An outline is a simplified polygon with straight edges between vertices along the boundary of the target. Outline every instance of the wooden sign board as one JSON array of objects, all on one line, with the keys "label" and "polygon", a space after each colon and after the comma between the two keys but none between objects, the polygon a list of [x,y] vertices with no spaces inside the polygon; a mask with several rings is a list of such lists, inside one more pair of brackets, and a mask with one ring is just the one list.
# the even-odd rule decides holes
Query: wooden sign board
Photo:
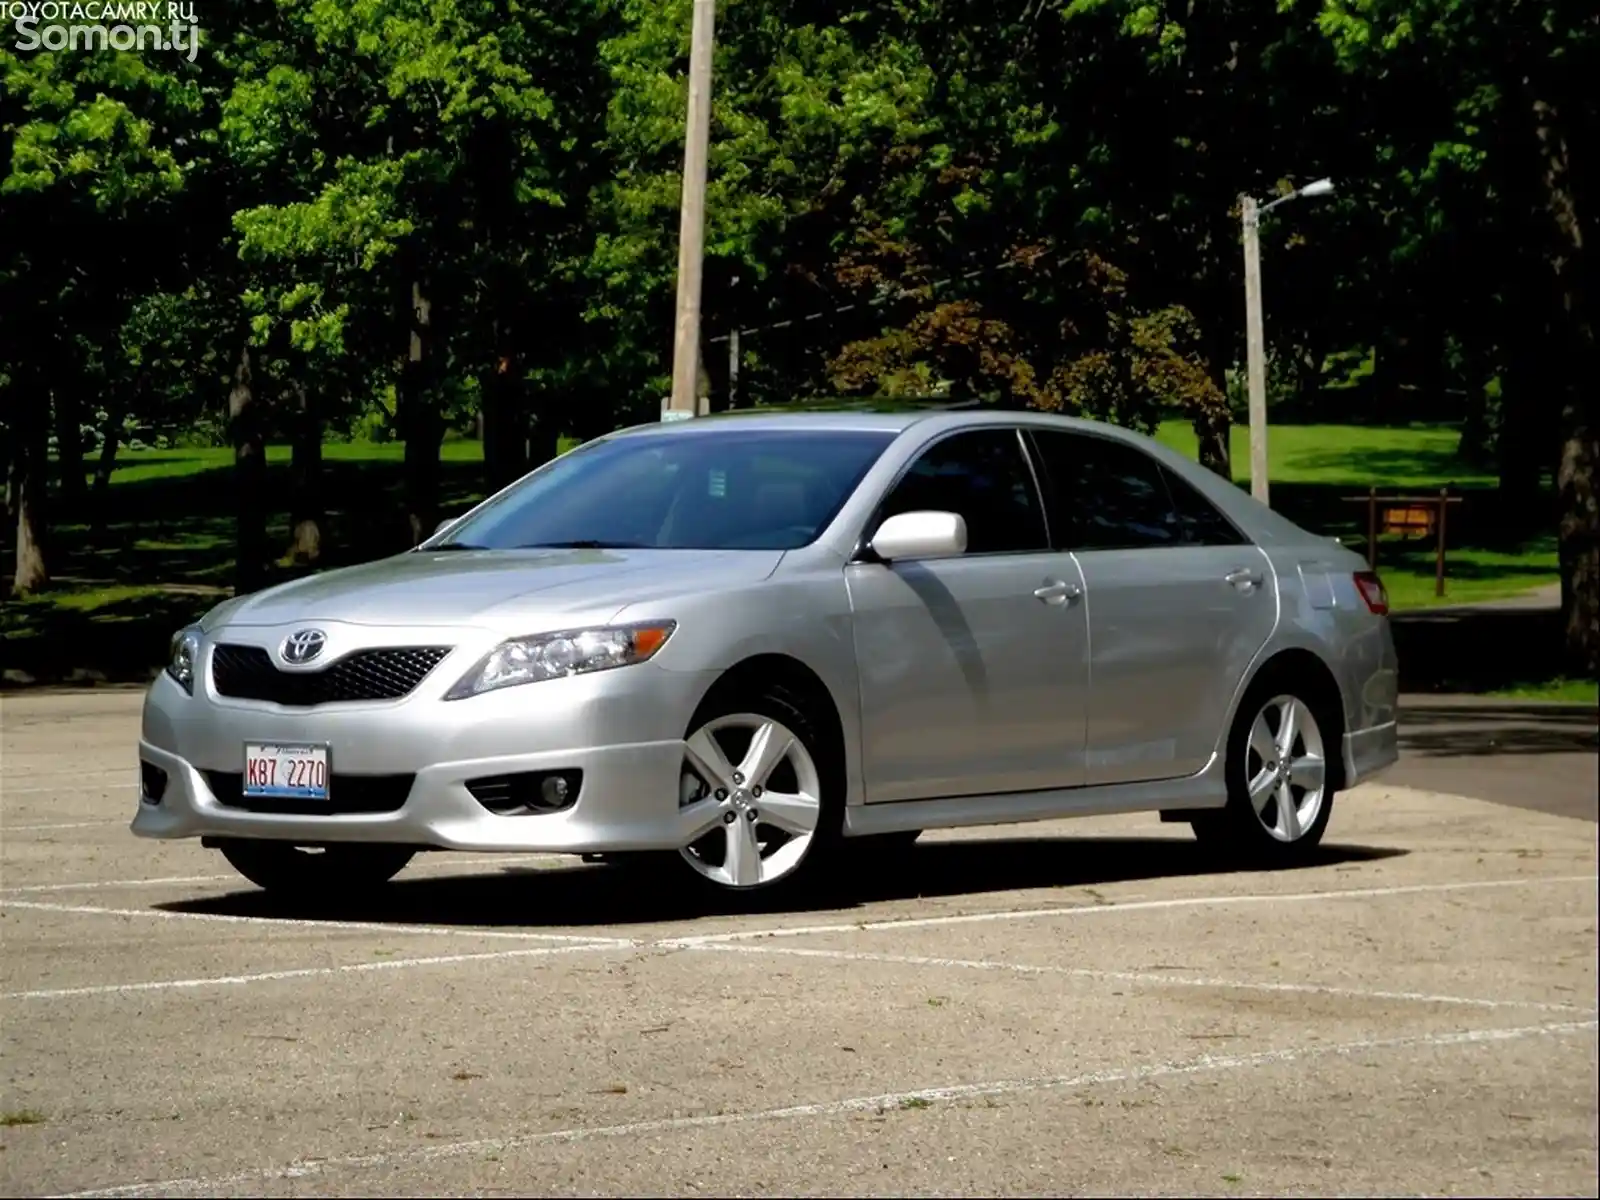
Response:
[{"label": "wooden sign board", "polygon": [[1432,506],[1386,506],[1383,511],[1383,534],[1399,536],[1427,536],[1434,533],[1438,509]]}]

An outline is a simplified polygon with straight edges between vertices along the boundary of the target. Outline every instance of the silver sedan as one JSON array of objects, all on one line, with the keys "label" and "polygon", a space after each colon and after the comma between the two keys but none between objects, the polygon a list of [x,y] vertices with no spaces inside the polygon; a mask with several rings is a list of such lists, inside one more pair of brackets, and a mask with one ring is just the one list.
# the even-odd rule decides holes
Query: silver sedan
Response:
[{"label": "silver sedan", "polygon": [[1154,440],[1115,427],[1040,414],[947,411],[904,415],[746,414],[632,428],[590,442],[530,473],[406,553],[230,599],[180,633],[143,706],[137,836],[203,839],[260,887],[329,893],[387,882],[421,850],[536,851],[680,861],[685,883],[749,890],[826,874],[847,853],[896,851],[925,830],[1143,810],[1190,824],[1199,840],[1268,865],[1305,855],[1325,834],[1334,797],[1396,760],[1397,669],[1383,585],[1357,554],[1301,528]]}]

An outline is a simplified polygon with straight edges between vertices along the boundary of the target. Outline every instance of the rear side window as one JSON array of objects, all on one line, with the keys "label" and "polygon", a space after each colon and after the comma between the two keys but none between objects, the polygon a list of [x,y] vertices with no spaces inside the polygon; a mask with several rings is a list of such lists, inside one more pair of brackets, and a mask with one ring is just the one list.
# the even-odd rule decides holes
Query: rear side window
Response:
[{"label": "rear side window", "polygon": [[1051,489],[1052,527],[1063,531],[1059,541],[1070,550],[1146,549],[1186,544],[1183,526],[1174,507],[1161,464],[1134,447],[1111,439],[1047,430],[1029,430]]},{"label": "rear side window", "polygon": [[946,437],[925,450],[885,499],[878,519],[910,511],[933,510],[961,514],[967,525],[969,554],[1042,551],[1049,549],[1041,503],[1016,429],[982,429]]},{"label": "rear side window", "polygon": [[1224,546],[1248,544],[1248,541],[1225,515],[1191,484],[1169,468],[1163,467],[1162,472],[1187,544],[1207,546]]}]

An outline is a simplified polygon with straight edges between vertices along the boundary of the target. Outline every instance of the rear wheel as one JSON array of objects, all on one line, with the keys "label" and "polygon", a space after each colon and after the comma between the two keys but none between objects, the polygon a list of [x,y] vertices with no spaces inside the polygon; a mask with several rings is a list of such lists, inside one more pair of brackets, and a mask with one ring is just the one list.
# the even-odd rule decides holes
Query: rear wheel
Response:
[{"label": "rear wheel", "polygon": [[336,844],[323,847],[303,847],[292,842],[260,839],[229,839],[217,845],[231,866],[252,883],[276,895],[323,897],[358,895],[384,885],[408,865],[417,851],[405,846],[355,844]]},{"label": "rear wheel", "polygon": [[1228,803],[1224,809],[1197,815],[1192,827],[1201,842],[1269,865],[1302,861],[1320,844],[1331,815],[1333,795],[1328,754],[1336,726],[1310,690],[1281,679],[1265,679],[1248,691],[1229,734],[1227,765]]},{"label": "rear wheel", "polygon": [[835,749],[824,739],[819,721],[807,701],[786,687],[773,684],[710,700],[697,715],[695,727],[686,741],[686,754],[680,778],[679,807],[699,817],[697,833],[678,855],[701,880],[717,889],[740,892],[784,886],[785,891],[824,874],[840,843],[842,787]]}]

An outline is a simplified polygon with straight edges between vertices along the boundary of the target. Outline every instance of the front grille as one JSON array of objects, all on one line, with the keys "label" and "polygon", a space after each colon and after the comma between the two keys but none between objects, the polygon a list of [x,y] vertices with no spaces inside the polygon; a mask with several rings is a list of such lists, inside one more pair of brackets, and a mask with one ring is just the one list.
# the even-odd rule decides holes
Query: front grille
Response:
[{"label": "front grille", "polygon": [[450,652],[448,647],[375,648],[357,651],[336,660],[321,670],[309,672],[285,672],[276,667],[265,648],[220,643],[213,649],[211,670],[213,685],[219,696],[269,702],[297,708],[337,702],[396,700],[409,694]]},{"label": "front grille", "polygon": [[322,801],[280,797],[244,797],[243,792],[243,774],[235,772],[205,771],[207,785],[218,802],[226,807],[251,812],[290,815],[341,815],[387,813],[398,811],[406,802],[415,778],[413,774],[387,775],[333,775],[329,782],[329,799]]}]

